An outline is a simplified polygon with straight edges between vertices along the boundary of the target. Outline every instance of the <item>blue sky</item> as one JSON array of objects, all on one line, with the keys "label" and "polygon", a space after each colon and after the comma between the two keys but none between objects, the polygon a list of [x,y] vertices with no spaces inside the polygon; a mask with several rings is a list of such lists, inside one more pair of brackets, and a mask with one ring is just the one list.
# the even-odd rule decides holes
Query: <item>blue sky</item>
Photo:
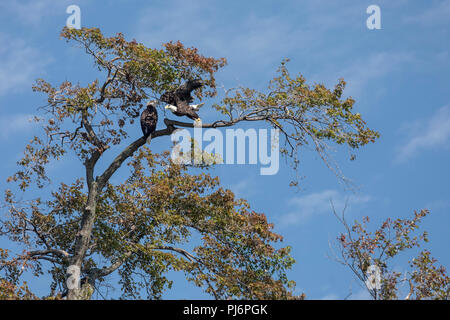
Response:
[{"label": "blue sky", "polygon": [[[265,213],[285,239],[285,244],[291,245],[297,262],[289,276],[297,282],[297,290],[314,299],[342,299],[352,292],[353,299],[367,297],[350,272],[332,259],[329,244],[343,230],[331,212],[330,199],[334,202],[338,211],[349,201],[348,218],[359,219],[367,214],[375,224],[388,217],[408,217],[416,210],[427,208],[432,212],[422,225],[431,234],[427,247],[442,264],[449,267],[450,217],[450,77],[450,1],[313,0],[307,1],[159,1],[121,0],[114,1],[14,0],[0,2],[0,142],[4,155],[0,169],[1,189],[6,187],[4,182],[13,170],[26,142],[38,131],[27,120],[45,100],[30,90],[34,80],[41,77],[55,84],[66,80],[85,83],[100,76],[92,69],[92,62],[81,50],[71,47],[58,37],[67,18],[66,9],[71,3],[81,6],[81,26],[100,28],[108,36],[121,32],[129,39],[134,38],[150,47],[159,48],[162,42],[181,40],[185,45],[197,47],[205,56],[226,57],[229,64],[217,74],[218,83],[227,88],[243,85],[263,90],[283,58],[290,58],[289,69],[293,74],[302,73],[309,83],[322,82],[332,87],[342,76],[347,82],[346,94],[356,99],[356,107],[370,127],[381,132],[381,139],[357,152],[357,161],[350,161],[346,149],[336,149],[335,157],[345,175],[353,180],[357,188],[351,191],[345,189],[314,153],[307,150],[301,151],[301,192],[288,186],[293,171],[281,160],[279,174],[272,176],[259,176],[259,166],[247,165],[221,166],[214,170],[224,184],[249,201],[254,209]],[[205,298],[200,290],[185,284],[182,275],[174,275],[175,285],[165,298]],[[68,183],[81,166],[71,158],[52,165],[52,173]],[[373,3],[381,7],[381,30],[369,30],[366,26],[366,8]],[[151,146],[157,149],[167,148],[170,141],[162,139]],[[203,117],[213,119],[206,105]],[[401,260],[396,267],[400,270],[406,266]],[[120,172],[113,178],[120,179]]]}]

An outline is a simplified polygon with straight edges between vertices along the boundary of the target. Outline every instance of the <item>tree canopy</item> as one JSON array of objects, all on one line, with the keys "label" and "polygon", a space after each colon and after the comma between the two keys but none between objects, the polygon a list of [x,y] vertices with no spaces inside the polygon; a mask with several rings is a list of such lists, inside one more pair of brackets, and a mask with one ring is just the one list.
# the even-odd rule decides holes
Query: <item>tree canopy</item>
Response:
[{"label": "tree canopy", "polygon": [[[226,60],[203,56],[194,48],[186,48],[181,42],[167,42],[159,49],[148,48],[134,40],[128,42],[121,33],[107,38],[97,28],[70,29],[64,28],[60,36],[83,49],[93,59],[95,66],[105,76],[84,86],[67,81],[55,86],[42,79],[37,80],[32,90],[46,95],[46,105],[41,107],[35,119],[43,129],[42,135],[32,138],[18,164],[18,170],[7,180],[18,185],[18,190],[5,190],[5,202],[10,217],[1,222],[1,234],[23,246],[23,252],[17,255],[2,249],[0,259],[1,285],[20,297],[32,297],[20,279],[26,270],[38,275],[48,272],[53,280],[50,286],[52,297],[65,290],[69,299],[90,298],[111,273],[119,275],[123,298],[139,297],[145,291],[148,298],[159,298],[172,283],[166,276],[169,270],[183,271],[188,279],[216,298],[279,299],[300,298],[293,293],[294,283],[288,280],[287,272],[294,262],[289,248],[276,244],[283,238],[274,232],[265,215],[253,211],[245,200],[237,199],[232,192],[221,187],[218,180],[207,173],[193,174],[186,165],[172,163],[167,152],[158,154],[151,151],[141,136],[116,155],[107,152],[115,145],[122,145],[130,136],[128,129],[134,124],[148,99],[157,99],[166,91],[175,89],[187,79],[201,79],[205,85],[194,93],[207,103],[217,96],[215,73],[226,65]],[[298,149],[310,143],[330,168],[337,170],[327,153],[329,143],[344,144],[353,150],[374,141],[380,135],[367,127],[360,114],[353,111],[355,100],[343,97],[345,82],[342,78],[332,90],[321,84],[309,85],[301,75],[291,76],[287,68],[288,60],[283,60],[276,77],[270,81],[266,93],[243,87],[229,90],[223,99],[210,104],[217,112],[217,121],[202,124],[203,128],[216,128],[232,126],[242,122],[261,122],[281,131],[285,146],[281,151],[296,169]],[[60,161],[69,154],[76,155],[85,167],[78,179],[69,184],[60,183],[56,190],[47,169],[51,161]],[[177,128],[194,127],[192,123],[166,119],[164,128],[152,132],[152,139],[172,134]],[[123,164],[128,166],[128,178],[121,183],[112,183],[110,179]],[[67,279],[73,276],[71,266],[80,270],[81,287],[67,288]],[[23,199],[35,186],[40,196]],[[103,172],[97,165],[100,159],[109,163]],[[200,235],[200,243],[190,242],[194,235]]]},{"label": "tree canopy", "polygon": [[[380,300],[414,299],[421,300],[425,299],[446,300],[450,299],[450,278],[445,267],[436,265],[437,261],[426,248],[421,250],[416,257],[409,260],[409,267],[406,272],[402,272],[393,266],[396,257],[408,250],[418,249],[425,243],[429,241],[427,231],[419,232],[419,226],[422,221],[430,212],[424,209],[419,212],[415,212],[413,217],[409,219],[387,219],[374,232],[369,229],[370,218],[365,216],[362,222],[356,221],[351,227],[347,222],[343,213],[340,217],[336,215],[345,228],[344,232],[339,236],[337,245],[338,249],[337,257],[338,261],[349,268],[359,280],[363,282],[373,299]],[[402,288],[405,282],[407,286],[406,291]],[[375,272],[369,271],[371,267]],[[374,284],[378,281],[378,287]]]}]

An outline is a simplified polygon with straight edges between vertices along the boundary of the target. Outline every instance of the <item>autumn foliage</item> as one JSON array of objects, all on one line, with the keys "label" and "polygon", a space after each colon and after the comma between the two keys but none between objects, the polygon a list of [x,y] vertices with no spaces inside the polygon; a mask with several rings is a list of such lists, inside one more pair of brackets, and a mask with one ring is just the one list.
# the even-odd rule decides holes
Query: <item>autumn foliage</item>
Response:
[{"label": "autumn foliage", "polygon": [[[448,300],[450,296],[450,279],[444,266],[436,266],[437,260],[433,258],[428,250],[424,249],[419,252],[418,256],[409,261],[410,267],[405,273],[395,269],[393,265],[396,257],[408,250],[419,249],[424,243],[428,242],[428,233],[418,231],[421,220],[429,214],[429,210],[422,210],[414,213],[412,219],[386,219],[379,228],[374,231],[369,230],[370,219],[366,216],[361,223],[356,221],[351,227],[343,217],[338,217],[347,231],[338,236],[339,261],[350,268],[355,275],[366,287],[372,297],[378,300],[413,299],[429,299]],[[368,270],[371,265],[379,269],[380,283],[379,289],[367,282],[371,281]]]},{"label": "autumn foliage", "polygon": [[[201,173],[194,173],[191,168],[173,163],[167,153],[155,154],[142,136],[129,143],[131,129],[148,99],[157,99],[166,91],[175,89],[187,79],[201,79],[205,85],[195,92],[197,99],[209,101],[218,96],[215,73],[225,66],[227,60],[203,56],[194,48],[186,48],[181,42],[168,42],[159,49],[152,49],[134,40],[128,42],[122,34],[106,38],[98,28],[63,29],[61,35],[66,41],[79,47],[94,60],[94,65],[102,76],[84,86],[67,80],[55,86],[42,79],[36,81],[33,90],[44,95],[46,104],[39,108],[35,120],[42,128],[41,134],[32,138],[26,147],[17,169],[8,180],[12,187],[5,191],[5,218],[1,222],[0,234],[24,250],[13,255],[2,255],[0,260],[1,284],[8,297],[24,298],[30,296],[20,280],[24,273],[50,276],[49,297],[66,297],[70,299],[87,299],[100,292],[113,274],[118,278],[122,298],[160,298],[173,282],[166,275],[172,270],[184,272],[187,279],[215,298],[276,299],[302,298],[294,295],[294,283],[286,277],[294,261],[288,248],[280,244],[282,237],[272,231],[273,227],[262,213],[254,212],[245,200],[237,199],[232,192],[221,187],[218,179],[207,174],[207,165]],[[210,105],[217,113],[217,121],[202,124],[205,129],[233,126],[243,122],[260,122],[281,131],[285,147],[281,151],[296,169],[298,149],[310,143],[328,166],[337,172],[328,155],[328,143],[337,143],[356,149],[376,140],[380,134],[368,128],[361,115],[353,111],[354,101],[351,97],[343,98],[345,83],[342,79],[331,90],[320,84],[309,85],[301,75],[291,76],[285,59],[281,64],[276,77],[269,82],[266,93],[243,87],[226,91],[225,96]],[[75,156],[85,168],[74,182],[58,182],[47,173],[50,164]],[[192,127],[192,123],[166,119],[163,127],[152,133],[151,139],[168,136],[178,128]],[[69,265],[80,269],[80,287],[68,288]],[[121,182],[112,182],[111,178],[119,168],[127,168],[127,177]],[[123,149],[117,154],[112,154],[113,145]]]}]

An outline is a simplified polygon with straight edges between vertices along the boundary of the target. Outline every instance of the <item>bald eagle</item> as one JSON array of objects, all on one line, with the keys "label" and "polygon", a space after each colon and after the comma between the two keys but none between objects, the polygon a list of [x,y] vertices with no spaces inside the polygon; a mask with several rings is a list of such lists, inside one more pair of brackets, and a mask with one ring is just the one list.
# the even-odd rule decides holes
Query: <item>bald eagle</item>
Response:
[{"label": "bald eagle", "polygon": [[149,101],[147,104],[147,108],[143,111],[140,118],[141,126],[142,131],[145,139],[146,139],[155,131],[158,118],[156,107],[157,102],[155,101]]},{"label": "bald eagle", "polygon": [[199,120],[200,118],[196,112],[204,103],[196,105],[190,105],[189,103],[193,102],[193,98],[190,93],[204,85],[201,79],[196,79],[194,80],[188,80],[176,90],[167,92],[162,95],[160,100],[169,104],[164,108],[171,110],[175,115],[180,116],[186,116],[193,120]]}]

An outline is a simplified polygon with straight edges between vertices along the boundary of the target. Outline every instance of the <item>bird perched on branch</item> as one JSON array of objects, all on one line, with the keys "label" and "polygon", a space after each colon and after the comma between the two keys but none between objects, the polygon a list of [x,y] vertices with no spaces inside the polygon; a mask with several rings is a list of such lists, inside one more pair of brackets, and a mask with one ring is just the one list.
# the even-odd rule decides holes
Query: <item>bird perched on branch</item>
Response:
[{"label": "bird perched on branch", "polygon": [[201,119],[196,112],[204,103],[199,104],[195,105],[189,105],[194,100],[191,94],[192,91],[197,89],[203,86],[203,83],[201,79],[196,79],[194,80],[189,80],[187,81],[177,89],[173,91],[165,92],[160,98],[161,101],[168,103],[164,108],[171,110],[175,115],[180,116],[186,116],[193,120],[198,121]]},{"label": "bird perched on branch", "polygon": [[153,100],[154,101],[149,101],[146,108],[142,113],[140,118],[141,126],[142,131],[145,139],[146,139],[155,131],[157,123],[158,117],[157,111],[156,108],[157,102]]}]

